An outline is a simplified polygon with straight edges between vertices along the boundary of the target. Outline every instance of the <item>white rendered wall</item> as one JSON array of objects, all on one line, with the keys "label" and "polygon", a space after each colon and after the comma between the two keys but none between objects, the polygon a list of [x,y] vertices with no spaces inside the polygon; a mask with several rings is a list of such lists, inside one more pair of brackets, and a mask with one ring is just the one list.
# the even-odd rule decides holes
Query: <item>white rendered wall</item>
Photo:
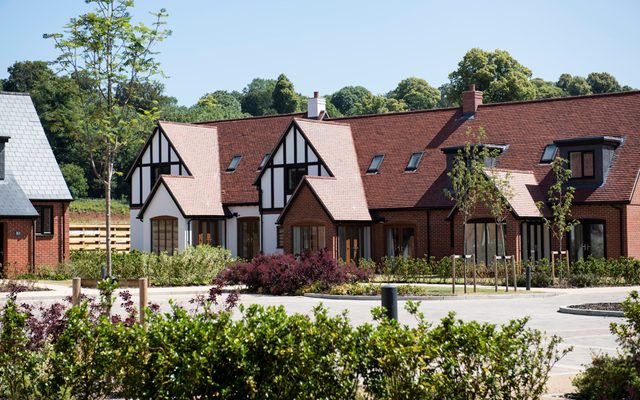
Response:
[{"label": "white rendered wall", "polygon": [[130,209],[130,244],[131,250],[138,250],[142,251],[143,243],[143,237],[142,239],[143,231],[143,226],[142,222],[137,217],[140,210],[138,209]]},{"label": "white rendered wall", "polygon": [[284,249],[277,249],[277,231],[276,222],[280,214],[264,214],[261,219],[262,227],[263,238],[262,245],[263,245],[262,249],[265,254],[282,253]]},{"label": "white rendered wall", "polygon": [[178,247],[179,251],[183,251],[189,242],[190,232],[187,222],[183,217],[167,191],[164,185],[160,185],[144,213],[144,218],[142,222],[142,251],[151,252],[151,219],[160,216],[169,216],[178,218]]},{"label": "white rendered wall", "polygon": [[238,245],[237,240],[238,236],[237,229],[237,219],[245,217],[260,217],[259,209],[258,206],[230,206],[229,211],[233,214],[238,213],[237,217],[233,217],[226,220],[226,240],[227,248],[231,251],[233,256],[237,256],[238,252]]}]

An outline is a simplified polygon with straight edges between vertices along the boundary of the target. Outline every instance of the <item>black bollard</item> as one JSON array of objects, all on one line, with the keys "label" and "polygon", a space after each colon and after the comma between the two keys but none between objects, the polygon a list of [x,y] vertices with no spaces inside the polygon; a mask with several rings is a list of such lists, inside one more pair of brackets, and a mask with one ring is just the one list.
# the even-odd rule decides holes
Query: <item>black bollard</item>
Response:
[{"label": "black bollard", "polygon": [[526,284],[526,290],[531,290],[531,265],[529,264],[527,264],[526,268],[525,266]]},{"label": "black bollard", "polygon": [[383,285],[381,288],[381,300],[382,306],[385,310],[385,313],[389,319],[398,320],[398,310],[397,299],[398,301],[397,289],[395,286],[389,285]]}]

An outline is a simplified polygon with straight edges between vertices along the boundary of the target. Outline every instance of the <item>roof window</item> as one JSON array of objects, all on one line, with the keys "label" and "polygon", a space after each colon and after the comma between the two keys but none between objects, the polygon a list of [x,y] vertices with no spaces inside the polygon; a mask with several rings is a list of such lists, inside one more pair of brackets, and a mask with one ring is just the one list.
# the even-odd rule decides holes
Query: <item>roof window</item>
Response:
[{"label": "roof window", "polygon": [[237,168],[242,158],[242,156],[240,155],[234,155],[229,165],[226,170],[226,172],[234,172]]},{"label": "roof window", "polygon": [[415,171],[418,167],[423,156],[424,152],[413,152],[411,156],[405,169],[405,172],[411,172]]},{"label": "roof window", "polygon": [[260,163],[258,170],[259,170],[263,169],[267,162],[270,156],[270,153],[266,153],[263,157]]},{"label": "roof window", "polygon": [[384,158],[383,154],[374,155],[374,156],[367,170],[367,173],[377,173]]},{"label": "roof window", "polygon": [[551,163],[554,159],[557,151],[557,147],[556,144],[550,144],[545,147],[541,158],[540,161],[541,164],[547,164]]}]

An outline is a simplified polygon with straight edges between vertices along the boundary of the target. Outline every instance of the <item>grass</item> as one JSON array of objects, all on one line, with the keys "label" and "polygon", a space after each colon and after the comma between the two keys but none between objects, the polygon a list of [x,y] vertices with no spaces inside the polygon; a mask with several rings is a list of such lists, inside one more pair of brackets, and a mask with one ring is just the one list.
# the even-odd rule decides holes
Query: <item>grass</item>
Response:
[{"label": "grass", "polygon": [[[103,213],[105,209],[105,199],[101,198],[85,198],[74,200],[70,205],[70,212],[75,213]],[[129,203],[125,200],[114,200],[111,201],[112,214],[129,214]]]},{"label": "grass", "polygon": [[[451,285],[423,285],[397,284],[398,296],[453,296]],[[341,285],[333,287],[329,290],[329,294],[344,295],[380,295],[381,289],[381,284],[361,284],[351,284]],[[467,285],[467,295],[496,295],[505,294],[504,286],[499,288],[497,293],[494,288],[478,287],[475,294],[472,285]],[[508,294],[527,294],[523,287],[515,293],[510,286]],[[456,286],[456,295],[464,295],[464,288],[461,286]]]}]

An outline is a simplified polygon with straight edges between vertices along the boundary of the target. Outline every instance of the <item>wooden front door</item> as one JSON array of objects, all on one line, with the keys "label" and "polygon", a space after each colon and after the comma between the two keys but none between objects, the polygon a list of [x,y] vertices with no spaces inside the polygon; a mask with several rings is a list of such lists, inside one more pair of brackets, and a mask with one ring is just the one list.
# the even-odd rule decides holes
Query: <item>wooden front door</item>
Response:
[{"label": "wooden front door", "polygon": [[238,256],[245,259],[251,259],[257,255],[260,251],[260,227],[259,218],[255,217],[251,217],[247,218],[238,218]]}]

